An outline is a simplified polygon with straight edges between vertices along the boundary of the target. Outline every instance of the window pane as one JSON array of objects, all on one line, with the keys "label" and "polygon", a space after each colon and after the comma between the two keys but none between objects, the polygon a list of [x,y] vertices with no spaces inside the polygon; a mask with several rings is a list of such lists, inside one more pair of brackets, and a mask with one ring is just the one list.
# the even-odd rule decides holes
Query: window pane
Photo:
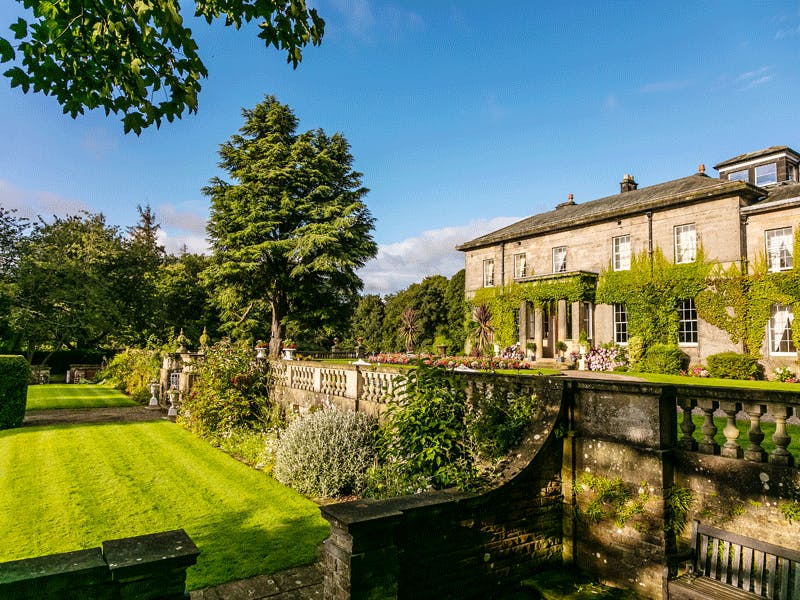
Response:
[{"label": "window pane", "polygon": [[675,261],[677,264],[694,262],[696,255],[696,232],[694,224],[686,224],[674,227]]},{"label": "window pane", "polygon": [[623,344],[628,342],[628,327],[626,307],[621,304],[614,304],[614,335],[616,343]]},{"label": "window pane", "polygon": [[553,248],[552,252],[553,270],[554,273],[565,272],[567,271],[567,266],[566,262],[567,258],[567,250],[565,246]]},{"label": "window pane", "polygon": [[631,256],[630,235],[623,235],[625,236],[613,237],[613,267],[615,271],[630,270]]},{"label": "window pane", "polygon": [[698,326],[696,309],[693,299],[685,299],[680,302],[679,307],[679,344],[696,344],[698,341]]},{"label": "window pane", "polygon": [[765,185],[775,183],[777,182],[777,178],[776,163],[771,163],[769,164],[756,167],[755,172],[755,185]]},{"label": "window pane", "polygon": [[728,177],[728,181],[749,181],[749,177],[748,170],[745,169],[731,173]]},{"label": "window pane", "polygon": [[768,261],[770,271],[778,271],[791,269],[793,266],[793,239],[791,227],[781,228],[782,229],[769,230],[765,232],[766,250]]},{"label": "window pane", "polygon": [[527,275],[526,253],[514,254],[514,277],[519,278],[526,277]]},{"label": "window pane", "polygon": [[483,261],[483,283],[484,287],[490,287],[494,286],[494,259],[487,259]]},{"label": "window pane", "polygon": [[792,337],[792,332],[793,316],[791,307],[779,304],[772,305],[769,327],[770,350],[771,354],[796,353],[796,349]]}]

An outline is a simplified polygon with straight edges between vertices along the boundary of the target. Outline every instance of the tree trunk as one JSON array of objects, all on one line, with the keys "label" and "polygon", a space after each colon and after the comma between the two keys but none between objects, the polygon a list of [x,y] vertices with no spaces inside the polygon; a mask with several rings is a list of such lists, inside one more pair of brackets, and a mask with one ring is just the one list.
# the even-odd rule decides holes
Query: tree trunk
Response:
[{"label": "tree trunk", "polygon": [[284,327],[281,323],[281,319],[283,315],[283,297],[281,293],[277,292],[271,302],[271,334],[269,346],[269,354],[273,357],[280,357],[284,333]]}]

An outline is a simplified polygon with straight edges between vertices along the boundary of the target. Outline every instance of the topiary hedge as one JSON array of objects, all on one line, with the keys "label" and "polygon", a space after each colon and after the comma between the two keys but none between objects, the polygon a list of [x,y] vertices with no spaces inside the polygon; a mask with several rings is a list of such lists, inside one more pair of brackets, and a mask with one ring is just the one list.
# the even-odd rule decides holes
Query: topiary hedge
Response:
[{"label": "topiary hedge", "polygon": [[12,355],[0,355],[0,430],[21,426],[25,415],[28,383],[30,375],[30,368],[24,357]]},{"label": "topiary hedge", "polygon": [[734,352],[724,352],[709,356],[707,360],[708,370],[711,376],[720,378],[742,380],[759,379],[759,364],[755,357]]},{"label": "topiary hedge", "polygon": [[688,364],[688,358],[678,346],[671,344],[652,344],[646,351],[639,364],[639,370],[643,372],[652,373],[674,375],[678,375],[683,368]]}]

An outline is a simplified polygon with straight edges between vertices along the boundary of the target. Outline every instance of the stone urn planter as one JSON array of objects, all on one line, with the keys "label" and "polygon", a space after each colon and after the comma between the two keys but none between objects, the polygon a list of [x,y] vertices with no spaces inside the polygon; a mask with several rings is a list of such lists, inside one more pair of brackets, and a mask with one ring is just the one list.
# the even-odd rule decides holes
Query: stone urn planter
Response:
[{"label": "stone urn planter", "polygon": [[282,349],[282,354],[283,352],[282,358],[289,361],[294,360],[294,353],[296,352],[296,348],[288,348],[286,347]]}]

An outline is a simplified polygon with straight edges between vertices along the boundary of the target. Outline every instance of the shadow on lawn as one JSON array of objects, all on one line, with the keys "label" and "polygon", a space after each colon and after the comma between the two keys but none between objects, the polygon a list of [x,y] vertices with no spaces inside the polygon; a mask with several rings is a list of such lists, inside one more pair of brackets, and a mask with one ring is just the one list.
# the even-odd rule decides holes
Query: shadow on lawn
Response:
[{"label": "shadow on lawn", "polygon": [[202,551],[197,564],[189,569],[187,577],[187,588],[192,590],[279,571],[298,566],[312,564],[318,560],[318,547],[329,534],[329,527],[315,515],[290,518],[268,527],[254,524],[256,509],[252,511],[227,513],[223,515],[209,516],[209,520],[202,523],[183,527]]}]

